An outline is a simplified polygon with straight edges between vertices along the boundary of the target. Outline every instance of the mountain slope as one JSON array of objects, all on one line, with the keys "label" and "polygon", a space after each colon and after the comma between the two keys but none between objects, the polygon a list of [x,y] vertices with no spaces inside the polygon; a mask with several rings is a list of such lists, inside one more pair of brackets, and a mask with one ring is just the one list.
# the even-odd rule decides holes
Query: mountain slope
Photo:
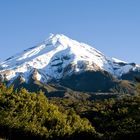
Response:
[{"label": "mountain slope", "polygon": [[[31,76],[34,80],[42,82],[40,83],[47,84],[51,82],[59,82],[62,84],[66,83],[65,80],[66,79],[71,76],[88,72],[93,72],[95,77],[95,73],[98,72],[102,73],[107,72],[108,74],[105,74],[99,78],[99,81],[103,82],[104,79],[104,86],[105,86],[107,81],[105,81],[106,77],[106,76],[110,75],[116,79],[121,79],[121,77],[123,77],[130,72],[137,73],[139,73],[140,69],[140,67],[134,63],[129,63],[113,58],[109,58],[107,57],[99,51],[92,47],[86,44],[78,42],[67,37],[61,34],[57,34],[55,35],[51,35],[49,38],[39,45],[36,46],[28,49],[18,54],[11,57],[0,63],[0,77],[1,81],[5,80],[9,82],[9,84],[11,84],[20,76],[21,80],[22,78],[23,83],[30,83]],[[99,87],[98,91],[99,89],[100,91],[100,85]],[[87,77],[86,80],[88,80]]]}]

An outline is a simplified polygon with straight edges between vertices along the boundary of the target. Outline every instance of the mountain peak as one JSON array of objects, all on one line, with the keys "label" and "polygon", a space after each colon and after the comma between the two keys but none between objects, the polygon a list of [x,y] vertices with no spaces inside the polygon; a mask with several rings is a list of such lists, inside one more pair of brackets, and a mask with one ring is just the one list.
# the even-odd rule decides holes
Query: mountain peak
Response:
[{"label": "mountain peak", "polygon": [[56,45],[58,43],[63,45],[64,46],[68,46],[71,42],[75,42],[79,43],[77,41],[73,40],[66,36],[62,34],[53,34],[51,33],[49,37],[49,39],[48,37],[45,41],[45,44],[49,44]]},{"label": "mountain peak", "polygon": [[49,81],[54,79],[57,80],[73,74],[77,74],[86,71],[99,71],[101,70],[106,71],[114,75],[115,76],[119,77],[125,73],[130,72],[128,71],[137,69],[137,66],[127,63],[121,62],[116,59],[109,58],[107,57],[99,51],[94,48],[93,47],[83,43],[81,43],[75,40],[73,40],[62,34],[50,34],[49,38],[45,40],[46,41],[41,44],[36,46],[28,49],[22,52],[17,55],[11,57],[4,61],[0,63],[0,74],[1,74],[6,77],[5,78],[9,80],[13,80],[17,77],[22,73],[23,77],[27,80],[32,71],[32,69],[37,69],[38,71],[37,75],[38,75],[41,82],[45,82],[46,83]]},{"label": "mountain peak", "polygon": [[64,35],[60,34],[56,34],[50,33],[48,39],[47,37],[46,41],[49,40],[50,41],[56,39],[54,40],[59,39]]}]

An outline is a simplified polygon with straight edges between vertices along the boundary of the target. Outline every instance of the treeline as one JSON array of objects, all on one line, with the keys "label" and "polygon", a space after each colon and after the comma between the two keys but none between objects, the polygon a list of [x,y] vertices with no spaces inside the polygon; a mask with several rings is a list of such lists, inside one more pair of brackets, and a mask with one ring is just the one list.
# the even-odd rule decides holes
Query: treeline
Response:
[{"label": "treeline", "polygon": [[0,137],[11,140],[33,139],[46,140],[66,140],[64,139],[73,140],[116,140],[125,139],[129,140],[134,139],[139,139],[140,135],[140,96],[139,94],[131,96],[125,96],[122,98],[111,99],[107,99],[103,101],[99,100],[94,101],[84,100],[74,100],[67,98],[55,98],[47,99],[45,95],[41,91],[37,93],[31,93],[24,89],[22,89],[19,91],[14,91],[12,86],[8,88],[2,84],[0,87]]},{"label": "treeline", "polygon": [[27,90],[23,89],[19,90],[21,91],[13,91],[13,87],[6,88],[4,85],[1,85],[0,90],[0,137],[11,140],[32,139],[45,139],[49,140],[70,139],[84,139],[88,138],[90,139],[94,138],[98,138],[99,136],[96,132],[94,127],[91,124],[86,118],[82,118],[74,112],[69,111],[61,112],[57,106],[50,103],[49,102],[45,95],[41,92],[35,93],[29,93]]},{"label": "treeline", "polygon": [[122,139],[131,140],[139,140],[140,136],[140,96],[138,95],[132,95],[134,96],[129,96],[118,99],[107,99],[103,101],[99,100],[95,101],[74,101],[67,99],[61,99],[61,100],[57,98],[51,100],[52,103],[57,105],[61,108],[62,112],[64,110],[72,110],[82,118],[87,118],[95,129],[97,133],[103,135],[99,138],[102,140],[118,140]]}]

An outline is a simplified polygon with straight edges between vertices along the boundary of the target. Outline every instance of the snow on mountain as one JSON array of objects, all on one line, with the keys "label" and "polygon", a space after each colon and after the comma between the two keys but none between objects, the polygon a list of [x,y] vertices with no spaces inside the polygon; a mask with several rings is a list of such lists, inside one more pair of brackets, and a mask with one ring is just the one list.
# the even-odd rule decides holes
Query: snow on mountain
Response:
[{"label": "snow on mountain", "polygon": [[128,62],[123,61],[113,57],[112,60],[117,63],[126,63],[127,65]]},{"label": "snow on mountain", "polygon": [[78,73],[83,72],[88,70],[93,71],[105,70],[106,71],[112,74],[117,77],[121,77],[123,74],[127,73],[131,70],[134,71],[138,69],[140,69],[140,67],[136,65],[133,63],[129,63],[113,58],[109,58],[107,57],[99,51],[94,48],[93,47],[83,43],[78,42],[67,37],[61,34],[57,34],[55,35],[51,35],[49,38],[39,45],[36,46],[28,49],[16,55],[11,57],[0,63],[0,71],[1,77],[3,77],[7,79],[12,81],[21,74],[27,83],[28,79],[34,69],[38,69],[37,70],[34,74],[37,80],[46,83],[52,80],[53,79],[58,80],[66,76],[71,75],[74,73]]}]

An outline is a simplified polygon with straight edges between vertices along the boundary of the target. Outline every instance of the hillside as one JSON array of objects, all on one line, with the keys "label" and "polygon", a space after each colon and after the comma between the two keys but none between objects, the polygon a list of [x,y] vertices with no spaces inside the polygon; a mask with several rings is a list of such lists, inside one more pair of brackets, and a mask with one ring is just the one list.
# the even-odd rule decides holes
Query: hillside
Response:
[{"label": "hillside", "polygon": [[134,77],[139,75],[140,71],[140,67],[134,63],[129,63],[119,60],[115,58],[110,58],[106,56],[102,53],[93,47],[88,45],[71,39],[61,34],[55,34],[57,35],[52,35],[41,44],[25,50],[24,51],[13,56],[0,63],[0,78],[1,82],[5,82],[9,85],[14,84],[16,88],[19,87],[35,87],[35,89],[39,89],[44,86],[46,87],[52,84],[56,84],[73,90],[85,92],[108,92],[116,87],[121,86],[121,88],[125,88],[123,84],[120,84],[122,80],[128,80],[129,87],[133,87]]}]

